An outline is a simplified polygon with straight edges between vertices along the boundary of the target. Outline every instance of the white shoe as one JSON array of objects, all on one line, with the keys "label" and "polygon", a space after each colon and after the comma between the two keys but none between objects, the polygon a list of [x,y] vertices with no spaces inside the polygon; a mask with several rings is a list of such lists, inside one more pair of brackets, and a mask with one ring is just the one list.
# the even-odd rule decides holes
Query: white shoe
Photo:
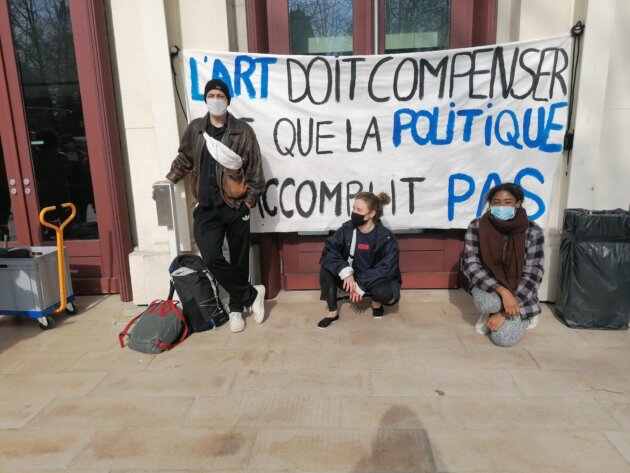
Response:
[{"label": "white shoe", "polygon": [[253,316],[255,322],[259,324],[263,322],[265,316],[265,312],[264,299],[266,291],[264,285],[257,285],[253,287],[257,290],[257,295],[251,308],[251,312]]},{"label": "white shoe", "polygon": [[529,320],[529,324],[526,330],[530,330],[536,328],[539,322],[539,315],[538,315],[531,317]]},{"label": "white shoe", "polygon": [[230,328],[231,332],[236,333],[244,330],[245,326],[245,323],[242,316],[242,312],[230,312],[229,315]]},{"label": "white shoe", "polygon": [[475,330],[478,334],[483,335],[487,335],[490,331],[487,326],[486,324],[489,318],[489,314],[482,314],[478,320],[475,325]]}]

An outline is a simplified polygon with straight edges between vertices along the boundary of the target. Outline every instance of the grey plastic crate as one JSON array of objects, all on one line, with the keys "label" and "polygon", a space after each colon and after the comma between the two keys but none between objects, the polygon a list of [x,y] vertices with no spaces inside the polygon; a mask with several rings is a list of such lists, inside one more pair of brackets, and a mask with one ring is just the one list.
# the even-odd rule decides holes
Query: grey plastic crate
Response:
[{"label": "grey plastic crate", "polygon": [[[0,315],[24,315],[35,318],[43,317],[51,313],[60,301],[57,259],[57,247],[29,247],[35,256],[31,258],[0,258]],[[65,256],[65,265],[67,301],[71,302],[74,298],[67,256]]]}]

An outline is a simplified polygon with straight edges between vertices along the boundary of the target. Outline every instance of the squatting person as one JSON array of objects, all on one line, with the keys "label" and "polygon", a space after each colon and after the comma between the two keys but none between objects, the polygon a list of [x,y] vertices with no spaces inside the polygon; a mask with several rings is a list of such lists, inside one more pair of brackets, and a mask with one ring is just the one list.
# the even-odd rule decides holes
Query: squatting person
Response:
[{"label": "squatting person", "polygon": [[529,219],[523,206],[524,194],[522,188],[514,183],[504,183],[491,188],[486,197],[489,208],[483,216],[472,221],[466,231],[463,272],[470,282],[470,289],[475,305],[481,314],[475,326],[477,333],[485,335],[490,332],[492,341],[498,346],[507,347],[514,345],[523,335],[525,330],[533,328],[538,324],[538,315],[541,311],[538,299],[538,291],[543,275],[543,232],[539,225]]},{"label": "squatting person", "polygon": [[373,317],[382,317],[384,313],[383,305],[393,305],[400,299],[401,277],[399,266],[399,246],[393,233],[382,224],[383,206],[389,204],[391,200],[387,194],[383,193],[376,195],[370,192],[360,192],[355,197],[350,221],[345,222],[336,232],[325,241],[325,246],[320,261],[320,275],[321,299],[327,302],[328,314],[318,323],[318,327],[324,329],[339,318],[337,303],[337,292],[340,287],[347,292],[351,303],[358,303],[366,293],[370,293]]}]

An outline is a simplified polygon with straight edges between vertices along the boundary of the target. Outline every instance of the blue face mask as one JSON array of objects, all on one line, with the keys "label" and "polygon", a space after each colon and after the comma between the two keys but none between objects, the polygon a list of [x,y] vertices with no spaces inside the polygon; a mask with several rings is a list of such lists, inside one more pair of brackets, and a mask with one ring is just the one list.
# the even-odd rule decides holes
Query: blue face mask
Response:
[{"label": "blue face mask", "polygon": [[513,219],[516,213],[516,208],[507,206],[495,206],[490,208],[491,215],[500,220],[504,220],[504,221]]}]

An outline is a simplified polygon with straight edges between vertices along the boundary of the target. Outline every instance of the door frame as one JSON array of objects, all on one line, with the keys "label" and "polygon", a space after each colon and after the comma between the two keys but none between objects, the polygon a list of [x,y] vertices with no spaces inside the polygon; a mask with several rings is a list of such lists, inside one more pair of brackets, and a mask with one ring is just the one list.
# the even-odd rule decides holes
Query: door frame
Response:
[{"label": "door frame", "polygon": [[[288,0],[245,0],[248,31],[248,50],[255,53],[289,54],[289,23]],[[497,0],[451,0],[451,16],[449,48],[454,49],[494,43],[496,39]],[[365,55],[383,53],[385,32],[384,25],[385,0],[374,1],[370,0],[353,0],[353,55]],[[284,238],[282,233],[263,233],[261,237],[261,275],[267,290],[267,298],[274,298],[287,283],[283,276],[282,258],[283,249],[295,253],[290,241],[296,234]],[[407,282],[407,287],[436,287],[440,285],[447,287],[455,287],[459,286],[457,260],[463,246],[463,231],[446,231],[440,239],[444,241],[445,251],[444,271],[434,275],[415,274]],[[378,8],[379,20],[375,30],[375,8]],[[317,280],[311,275],[311,285]],[[417,239],[422,244],[424,236]],[[379,41],[374,41],[377,34]]]},{"label": "door frame", "polygon": [[[288,0],[259,1],[246,0],[248,31],[248,47],[250,51],[262,53],[289,54],[289,23]],[[449,47],[451,49],[490,44],[496,40],[497,0],[451,0],[451,15]],[[384,18],[386,0],[378,0],[377,7],[379,11],[378,32],[374,32],[374,2],[365,0],[353,0],[353,55],[384,54],[385,22],[381,20]],[[374,51],[375,41],[374,35],[378,35],[378,51]]]},{"label": "door frame", "polygon": [[[11,246],[27,246],[31,244],[31,240],[29,232],[29,225],[27,219],[27,206],[23,186],[23,175],[18,158],[18,148],[13,131],[13,119],[11,103],[6,81],[4,61],[2,52],[0,49],[0,104],[6,104],[0,107],[0,146],[2,146],[3,157],[7,178],[7,187],[10,191],[15,189],[15,194],[9,193],[17,240],[9,242]],[[0,31],[0,47],[4,44],[3,35],[4,31]],[[14,185],[10,184],[11,180],[15,181]]]},{"label": "door frame", "polygon": [[[14,221],[16,225],[17,242],[21,245],[41,246],[42,242],[39,226],[34,224],[34,216],[38,214],[37,193],[33,178],[34,174],[31,162],[30,139],[26,124],[26,119],[20,86],[17,62],[14,51],[13,40],[9,20],[8,0],[0,0],[0,53],[3,57],[0,63],[2,69],[0,89],[7,95],[8,115],[3,109],[1,122],[5,163],[13,165],[10,174],[7,166],[7,179],[16,179],[16,186],[17,194],[11,196]],[[13,206],[17,201],[19,208],[19,213]],[[31,187],[23,183],[28,179]],[[30,191],[29,195],[24,194],[26,189]]]},{"label": "door frame", "polygon": [[[128,256],[132,249],[132,245],[120,143],[107,35],[105,9],[102,0],[69,0],[69,5],[81,99],[95,203],[98,209],[99,240],[75,240],[67,243],[71,266],[73,262],[85,273],[73,283],[73,290],[80,293],[120,293],[122,301],[130,301],[132,297]],[[0,0],[0,41],[1,45],[0,96],[7,90],[10,118],[4,110],[0,113],[5,159],[13,163],[11,172],[18,172],[14,163],[19,163],[20,180],[28,178],[32,184],[34,174],[31,159],[30,141],[10,23],[8,0]],[[35,186],[33,186],[31,194],[25,197],[23,189],[18,189],[18,195],[11,196],[14,219],[21,219],[28,215],[27,231],[21,221],[22,235],[28,234],[28,245],[38,246],[43,244],[38,217],[39,212]]]}]

